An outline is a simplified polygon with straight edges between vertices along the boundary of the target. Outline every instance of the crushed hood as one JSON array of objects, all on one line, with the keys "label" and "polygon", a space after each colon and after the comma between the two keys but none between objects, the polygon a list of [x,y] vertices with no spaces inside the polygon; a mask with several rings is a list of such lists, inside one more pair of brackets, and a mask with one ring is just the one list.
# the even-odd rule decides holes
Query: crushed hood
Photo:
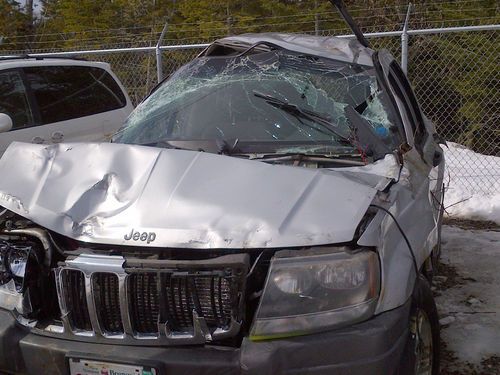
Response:
[{"label": "crushed hood", "polygon": [[352,241],[357,227],[385,177],[357,177],[356,173],[322,169],[312,169],[269,164],[207,153],[117,144],[62,144],[50,146],[13,143],[0,160],[0,205],[44,227],[73,239],[92,243],[160,247],[199,248],[255,248],[305,246]]}]

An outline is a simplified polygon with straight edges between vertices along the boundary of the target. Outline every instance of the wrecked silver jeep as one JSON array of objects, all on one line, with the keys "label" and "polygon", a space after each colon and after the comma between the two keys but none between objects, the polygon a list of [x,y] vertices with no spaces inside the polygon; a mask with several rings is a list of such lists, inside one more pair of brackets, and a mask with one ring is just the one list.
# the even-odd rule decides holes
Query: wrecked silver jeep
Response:
[{"label": "wrecked silver jeep", "polygon": [[251,34],[220,39],[155,89],[108,144],[11,145],[0,162],[0,372],[39,374],[219,374],[438,374],[439,338],[437,314],[428,282],[439,251],[443,193],[443,155],[433,126],[423,115],[405,75],[388,51],[373,51],[358,34],[358,40],[285,34]]}]

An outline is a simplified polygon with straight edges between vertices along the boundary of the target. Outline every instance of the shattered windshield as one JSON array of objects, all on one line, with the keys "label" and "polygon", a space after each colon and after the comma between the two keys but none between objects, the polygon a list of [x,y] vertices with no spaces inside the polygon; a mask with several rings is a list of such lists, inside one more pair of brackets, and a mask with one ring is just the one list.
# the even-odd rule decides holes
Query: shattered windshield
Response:
[{"label": "shattered windshield", "polygon": [[140,104],[114,138],[114,143],[153,144],[160,141],[189,140],[236,140],[241,144],[247,142],[267,145],[270,150],[283,152],[284,145],[298,147],[311,153],[321,145],[353,153],[373,151],[383,154],[394,149],[398,142],[398,135],[386,94],[379,88],[374,68],[280,50],[231,57],[200,57],[183,67]]}]

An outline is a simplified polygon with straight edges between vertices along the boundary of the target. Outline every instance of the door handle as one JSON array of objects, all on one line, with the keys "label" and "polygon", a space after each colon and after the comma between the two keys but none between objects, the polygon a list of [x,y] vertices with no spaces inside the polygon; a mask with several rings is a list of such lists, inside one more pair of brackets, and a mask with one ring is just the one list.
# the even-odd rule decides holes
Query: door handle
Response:
[{"label": "door handle", "polygon": [[51,137],[52,142],[57,143],[59,143],[63,141],[64,139],[64,134],[62,132],[58,131],[57,131],[53,133]]},{"label": "door handle", "polygon": [[45,139],[42,138],[38,136],[36,136],[32,138],[32,143],[37,144],[43,144],[45,143]]}]

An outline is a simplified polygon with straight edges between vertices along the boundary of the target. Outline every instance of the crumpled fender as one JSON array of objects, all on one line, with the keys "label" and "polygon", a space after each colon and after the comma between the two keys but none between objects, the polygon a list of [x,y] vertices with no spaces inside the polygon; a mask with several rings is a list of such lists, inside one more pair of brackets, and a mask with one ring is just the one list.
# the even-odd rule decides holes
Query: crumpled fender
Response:
[{"label": "crumpled fender", "polygon": [[[430,181],[429,177],[430,167],[423,162],[420,156],[414,149],[404,155],[405,160],[399,183],[393,185],[387,194],[380,194],[374,203],[384,207],[390,211],[401,227],[410,243],[419,268],[431,254],[438,242],[438,218],[435,214],[435,204],[429,190]],[[416,277],[416,272],[408,246],[392,217],[383,211],[379,209],[375,216],[357,242],[361,246],[373,246],[377,248],[381,262],[382,282],[380,296],[376,313],[391,310],[405,303],[412,294]]]}]

